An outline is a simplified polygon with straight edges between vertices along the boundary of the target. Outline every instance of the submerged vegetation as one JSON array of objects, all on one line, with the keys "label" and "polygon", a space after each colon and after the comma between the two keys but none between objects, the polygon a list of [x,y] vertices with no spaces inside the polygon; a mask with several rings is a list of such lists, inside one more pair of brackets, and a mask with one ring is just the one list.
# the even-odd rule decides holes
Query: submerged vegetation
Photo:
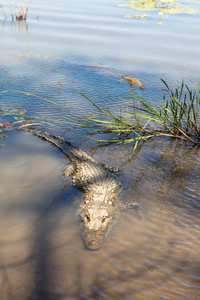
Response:
[{"label": "submerged vegetation", "polygon": [[[175,0],[132,0],[134,1],[130,1],[126,4],[118,5],[120,6],[130,8],[139,11],[158,11],[160,17],[164,14],[181,14],[179,13],[193,14],[198,12],[198,10],[192,8],[186,7],[181,4],[182,1],[178,0],[174,1]],[[145,19],[149,16],[146,14],[142,15],[126,15],[125,18],[134,18]]]},{"label": "submerged vegetation", "polygon": [[165,88],[165,93],[162,100],[156,104],[150,100],[145,100],[140,94],[136,95],[132,88],[128,88],[130,95],[129,99],[133,101],[133,105],[129,106],[126,111],[114,114],[107,110],[98,106],[89,98],[77,89],[81,94],[88,101],[98,110],[99,114],[83,119],[71,113],[51,100],[38,96],[34,94],[20,91],[4,91],[19,93],[24,95],[36,97],[41,100],[48,102],[65,112],[71,118],[71,122],[51,119],[43,119],[34,117],[26,116],[25,111],[19,110],[15,111],[13,110],[9,111],[3,110],[0,111],[1,115],[13,115],[13,123],[9,119],[4,123],[0,123],[1,129],[7,127],[11,129],[27,129],[34,128],[34,130],[39,130],[43,127],[47,127],[53,129],[58,129],[64,132],[68,131],[67,127],[69,124],[73,127],[70,131],[83,135],[77,128],[85,128],[88,133],[84,135],[99,142],[120,144],[125,143],[132,143],[135,150],[140,143],[156,137],[163,137],[176,138],[191,142],[195,144],[200,144],[200,81],[199,79],[197,88],[190,89],[183,81],[181,87],[172,91],[164,80],[163,81]]}]

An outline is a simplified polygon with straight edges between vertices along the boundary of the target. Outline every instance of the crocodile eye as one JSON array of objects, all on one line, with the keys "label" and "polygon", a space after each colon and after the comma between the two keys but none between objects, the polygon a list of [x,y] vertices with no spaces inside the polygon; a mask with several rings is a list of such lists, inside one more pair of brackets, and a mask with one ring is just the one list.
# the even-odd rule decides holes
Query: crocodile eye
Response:
[{"label": "crocodile eye", "polygon": [[90,222],[90,217],[87,215],[86,217],[88,222]]}]

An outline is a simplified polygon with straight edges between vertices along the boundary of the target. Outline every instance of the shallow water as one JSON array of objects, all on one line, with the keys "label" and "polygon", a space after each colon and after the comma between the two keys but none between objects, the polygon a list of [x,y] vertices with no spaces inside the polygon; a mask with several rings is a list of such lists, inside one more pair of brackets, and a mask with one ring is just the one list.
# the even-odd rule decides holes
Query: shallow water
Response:
[{"label": "shallow water", "polygon": [[[83,195],[71,184],[71,178],[63,178],[62,173],[69,160],[54,148],[35,137],[31,133],[7,131],[8,139],[0,141],[7,145],[0,148],[0,245],[0,283],[1,299],[161,299],[200,299],[199,215],[200,201],[200,148],[174,140],[151,140],[133,154],[131,145],[117,148],[99,146],[94,142],[68,132],[65,136],[97,160],[121,166],[123,172],[119,174],[119,179],[123,183],[122,200],[141,202],[142,208],[137,214],[135,210],[122,211],[120,220],[113,228],[100,250],[90,251],[84,248],[75,211]],[[156,102],[163,95],[161,77],[172,87],[177,87],[183,79],[190,85],[197,83],[200,68],[199,55],[200,41],[199,37],[200,15],[169,15],[164,18],[164,23],[158,24],[158,12],[152,12],[151,17],[145,21],[124,19],[123,15],[134,13],[128,9],[116,6],[126,1],[64,1],[58,0],[56,7],[54,1],[35,1],[30,5],[27,23],[11,23],[9,17],[5,23],[0,18],[0,37],[1,41],[0,54],[0,91],[14,89],[32,92],[52,100],[66,108],[72,113],[78,113],[83,116],[91,116],[98,112],[73,88],[76,86],[98,104],[108,108],[114,112],[119,105],[123,108],[130,104],[130,99],[120,99],[129,95],[124,83],[119,74],[139,78],[146,87],[142,95]],[[34,98],[12,93],[0,93],[0,108],[21,108],[27,110],[27,114],[44,117],[71,120],[53,106]],[[119,75],[106,71],[90,66],[106,66],[117,71]],[[186,4],[200,9],[198,1],[181,1]],[[6,121],[10,117],[0,116],[2,122]],[[4,0],[5,9],[10,10]]]}]

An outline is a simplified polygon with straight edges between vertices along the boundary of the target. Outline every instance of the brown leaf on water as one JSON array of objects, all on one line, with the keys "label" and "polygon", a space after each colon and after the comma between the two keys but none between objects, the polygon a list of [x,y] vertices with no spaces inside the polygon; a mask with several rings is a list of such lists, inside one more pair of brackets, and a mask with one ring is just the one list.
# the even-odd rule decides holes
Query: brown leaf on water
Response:
[{"label": "brown leaf on water", "polygon": [[132,86],[138,87],[143,90],[145,89],[145,86],[142,84],[141,83],[139,79],[138,78],[134,78],[123,76],[122,77],[123,79]]}]

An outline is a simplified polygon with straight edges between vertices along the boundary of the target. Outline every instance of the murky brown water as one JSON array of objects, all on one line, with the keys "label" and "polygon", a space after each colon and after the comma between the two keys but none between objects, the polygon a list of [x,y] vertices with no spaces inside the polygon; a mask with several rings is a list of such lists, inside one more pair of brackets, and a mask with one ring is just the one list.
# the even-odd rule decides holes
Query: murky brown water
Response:
[{"label": "murky brown water", "polygon": [[199,205],[200,183],[199,179],[200,157],[200,149],[196,148],[180,146],[176,141],[155,142],[142,148],[139,153],[131,156],[128,148],[118,148],[114,159],[111,151],[102,148],[89,152],[96,158],[116,164],[117,157],[124,171],[119,178],[123,182],[124,188],[121,199],[140,201],[143,206],[138,215],[134,210],[127,210],[122,212],[120,221],[111,231],[101,249],[97,251],[89,251],[85,249],[82,241],[76,216],[76,208],[82,193],[71,186],[71,179],[64,179],[61,175],[67,161],[57,150],[28,133],[18,133],[9,138],[9,152],[6,147],[1,150],[7,157],[7,161],[0,159],[1,170],[0,181],[3,187],[1,191],[1,227],[0,231],[1,241],[1,299],[20,299],[158,299],[199,299],[200,263],[199,250],[200,246],[199,233]]},{"label": "murky brown water", "polygon": [[[97,146],[96,142],[77,136],[70,132],[64,136],[99,161],[119,165],[124,171],[118,176],[123,184],[122,200],[141,202],[142,208],[138,213],[134,210],[122,211],[120,220],[113,228],[102,247],[97,251],[88,251],[83,244],[76,215],[76,209],[80,202],[82,195],[71,183],[71,178],[63,178],[62,173],[69,160],[54,148],[28,133],[7,131],[8,139],[0,141],[7,145],[0,148],[0,300],[15,299],[19,300],[96,299],[120,300],[193,299],[200,299],[200,240],[199,236],[200,217],[200,148],[174,140],[160,139],[150,141],[133,154],[131,145],[117,148]],[[107,66],[123,75],[139,78],[146,86],[146,90],[140,91],[145,98],[150,98],[156,103],[163,94],[160,76],[172,87],[177,87],[183,79],[190,86],[197,83],[200,68],[199,53],[200,40],[199,35],[200,15],[186,15],[166,16],[162,25],[158,24],[158,15],[155,11],[147,21],[127,20],[122,17],[131,11],[116,6],[125,2],[120,0],[72,1],[42,1],[35,0],[30,7],[27,23],[12,23],[9,18],[4,22],[0,14],[0,90],[20,90],[32,92],[51,99],[72,113],[78,113],[82,116],[91,116],[98,112],[73,87],[77,87],[99,105],[116,112],[119,106],[125,110],[131,99],[121,99],[129,94],[121,77],[113,73],[88,67],[92,65]],[[31,115],[69,121],[71,118],[53,106],[34,98],[11,93],[0,93],[0,108],[19,108],[27,110],[27,115]],[[199,8],[199,1],[181,1],[195,8]],[[10,8],[8,2],[1,1],[6,10]],[[0,116],[0,122],[6,121],[10,117]]]}]

